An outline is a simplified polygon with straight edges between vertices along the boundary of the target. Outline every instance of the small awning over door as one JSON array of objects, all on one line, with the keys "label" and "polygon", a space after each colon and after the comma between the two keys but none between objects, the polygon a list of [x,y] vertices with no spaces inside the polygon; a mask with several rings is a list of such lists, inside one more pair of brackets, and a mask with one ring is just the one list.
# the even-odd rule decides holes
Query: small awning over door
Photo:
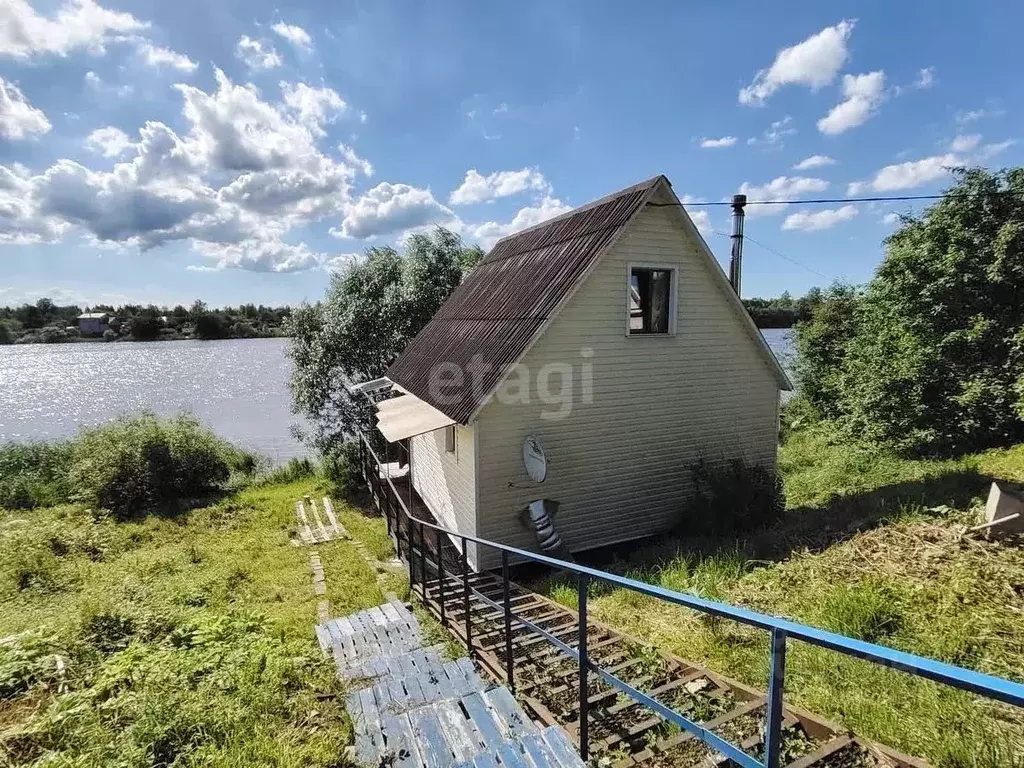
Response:
[{"label": "small awning over door", "polygon": [[390,443],[456,424],[455,421],[424,401],[410,394],[404,394],[397,397],[383,400],[377,403],[377,428]]}]

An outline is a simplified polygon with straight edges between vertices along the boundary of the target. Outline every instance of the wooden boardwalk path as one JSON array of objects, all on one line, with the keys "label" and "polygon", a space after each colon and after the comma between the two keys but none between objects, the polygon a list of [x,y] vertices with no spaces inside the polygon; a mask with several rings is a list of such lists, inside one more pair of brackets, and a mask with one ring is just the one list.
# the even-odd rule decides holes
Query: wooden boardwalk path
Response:
[{"label": "wooden boardwalk path", "polygon": [[424,647],[418,620],[401,602],[393,601],[341,618],[328,619],[315,627],[322,650],[334,659],[339,677],[348,683],[347,707],[354,724],[356,760],[363,766],[423,768],[553,768],[557,766],[580,768],[584,766],[565,732],[558,726],[539,728],[527,717],[507,688],[485,683],[468,658],[444,661],[437,647]]}]

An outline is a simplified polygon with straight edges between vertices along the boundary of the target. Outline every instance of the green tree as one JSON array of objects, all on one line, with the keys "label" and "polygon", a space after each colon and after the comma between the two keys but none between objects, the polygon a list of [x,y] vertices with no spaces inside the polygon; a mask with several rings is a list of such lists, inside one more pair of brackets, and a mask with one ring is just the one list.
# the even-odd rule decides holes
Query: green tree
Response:
[{"label": "green tree", "polygon": [[819,292],[814,310],[809,319],[796,325],[796,370],[801,394],[822,417],[834,418],[840,415],[839,405],[842,393],[842,362],[855,328],[854,322],[859,292],[854,286],[836,282],[823,294]]},{"label": "green tree", "polygon": [[219,313],[209,310],[204,302],[197,299],[193,304],[189,314],[189,318],[193,325],[193,334],[195,338],[206,340],[221,339],[226,337],[227,331],[223,319]]},{"label": "green tree", "polygon": [[140,311],[131,318],[128,323],[128,334],[133,341],[152,341],[158,338],[162,327],[162,323],[155,307],[149,307]]},{"label": "green tree", "polygon": [[956,169],[956,184],[920,217],[904,217],[901,228],[887,239],[885,258],[857,304],[851,321],[848,311],[839,311],[827,330],[818,329],[819,341],[809,334],[819,317],[800,335],[801,354],[811,355],[803,365],[822,371],[815,397],[821,413],[838,416],[852,435],[904,451],[925,454],[952,454],[1024,440],[1024,384],[1021,365],[1024,360],[1024,185],[1024,168],[991,173],[981,169]]},{"label": "green tree", "polygon": [[294,364],[291,385],[294,412],[303,416],[310,427],[304,437],[325,455],[337,452],[345,439],[366,424],[368,414],[364,400],[351,398],[345,385],[381,376],[412,336],[420,330],[484,253],[477,246],[466,247],[458,236],[439,227],[430,235],[411,236],[402,255],[391,248],[369,248],[364,258],[355,261],[333,275],[324,300],[313,305],[304,304],[292,311],[287,328],[292,338],[287,351]]}]

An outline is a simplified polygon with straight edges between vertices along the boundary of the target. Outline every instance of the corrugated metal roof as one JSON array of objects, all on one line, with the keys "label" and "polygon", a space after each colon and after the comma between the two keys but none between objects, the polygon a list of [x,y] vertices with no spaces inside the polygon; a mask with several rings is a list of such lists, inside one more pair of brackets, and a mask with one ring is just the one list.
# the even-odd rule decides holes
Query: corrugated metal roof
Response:
[{"label": "corrugated metal roof", "polygon": [[530,346],[536,334],[610,242],[614,240],[642,206],[652,189],[665,178],[659,175],[499,241],[455,291],[388,370],[387,377],[461,424],[466,424],[506,372]]}]

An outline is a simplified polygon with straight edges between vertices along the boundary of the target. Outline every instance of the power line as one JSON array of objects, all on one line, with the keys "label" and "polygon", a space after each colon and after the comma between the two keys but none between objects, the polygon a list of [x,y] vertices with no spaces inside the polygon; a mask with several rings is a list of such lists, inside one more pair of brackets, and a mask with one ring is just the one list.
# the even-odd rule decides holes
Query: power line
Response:
[{"label": "power line", "polygon": [[[781,252],[774,248],[763,243],[744,233],[743,239],[752,243],[758,246],[772,254],[821,277],[826,280],[833,280],[835,279]],[[715,230],[710,230],[715,234],[727,238],[731,237],[729,234]]]},{"label": "power line", "polygon": [[[890,196],[806,199],[800,200],[759,200],[747,201],[746,206],[759,205],[787,205],[885,202],[917,201],[965,198],[977,196],[987,196],[997,194],[1018,194],[1017,190],[997,190],[979,195],[957,195],[953,194]],[[680,205],[686,208],[697,207],[732,206],[732,201],[705,201],[707,202],[667,203],[647,203],[653,207],[673,207]]]}]

